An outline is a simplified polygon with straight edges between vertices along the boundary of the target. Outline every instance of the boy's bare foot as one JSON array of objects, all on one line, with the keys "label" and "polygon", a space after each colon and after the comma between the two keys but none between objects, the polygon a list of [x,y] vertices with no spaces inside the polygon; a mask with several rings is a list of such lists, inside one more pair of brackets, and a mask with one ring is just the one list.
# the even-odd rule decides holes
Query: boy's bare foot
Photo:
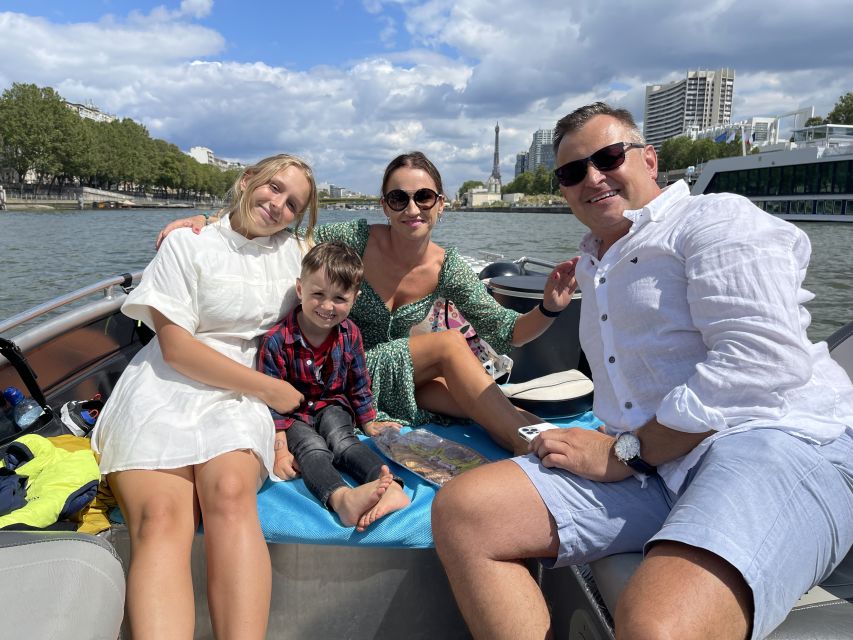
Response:
[{"label": "boy's bare foot", "polygon": [[392,478],[391,483],[375,505],[364,513],[358,521],[357,531],[363,531],[372,523],[382,517],[390,513],[404,508],[410,504],[410,499],[404,491],[399,483],[393,481],[393,477],[389,474],[388,478]]},{"label": "boy's bare foot", "polygon": [[[376,480],[357,487],[343,487],[335,491],[329,498],[329,505],[338,515],[343,525],[349,527],[356,525],[364,513],[376,505],[391,484],[395,484],[389,471]],[[387,472],[389,467],[383,465],[383,470]]]}]

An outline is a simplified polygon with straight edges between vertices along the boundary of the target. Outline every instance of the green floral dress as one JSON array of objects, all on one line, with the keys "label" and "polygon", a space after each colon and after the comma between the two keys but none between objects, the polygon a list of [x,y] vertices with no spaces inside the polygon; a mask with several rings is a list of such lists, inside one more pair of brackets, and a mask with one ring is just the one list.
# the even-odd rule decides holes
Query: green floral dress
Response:
[{"label": "green floral dress", "polygon": [[[400,306],[391,313],[366,279],[362,284],[362,292],[353,307],[350,315],[362,332],[378,420],[391,420],[413,426],[433,421],[436,417],[429,412],[419,409],[416,403],[412,360],[408,345],[411,328],[425,319],[436,299],[442,297],[453,301],[461,313],[479,335],[499,353],[508,353],[511,346],[511,339],[518,313],[500,306],[454,248],[446,250],[436,289],[425,298]],[[347,222],[323,225],[315,229],[316,242],[336,240],[347,244],[363,255],[369,235],[369,226],[365,218]]]}]

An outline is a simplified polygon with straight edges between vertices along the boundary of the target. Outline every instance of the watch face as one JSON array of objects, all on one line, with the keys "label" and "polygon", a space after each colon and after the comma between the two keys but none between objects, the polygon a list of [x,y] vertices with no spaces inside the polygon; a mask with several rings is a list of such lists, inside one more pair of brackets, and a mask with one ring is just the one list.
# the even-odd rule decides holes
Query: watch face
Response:
[{"label": "watch face", "polygon": [[618,459],[623,462],[634,458],[640,455],[640,439],[632,433],[624,433],[617,437],[614,449],[615,454]]}]

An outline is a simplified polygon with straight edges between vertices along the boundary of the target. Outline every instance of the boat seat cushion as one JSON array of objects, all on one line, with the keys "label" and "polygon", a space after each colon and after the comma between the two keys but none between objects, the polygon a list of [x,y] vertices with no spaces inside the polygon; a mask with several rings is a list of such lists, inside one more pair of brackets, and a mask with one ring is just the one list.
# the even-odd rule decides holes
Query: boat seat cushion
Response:
[{"label": "boat seat cushion", "polygon": [[[343,527],[333,512],[323,508],[309,492],[301,479],[285,482],[266,482],[257,497],[263,531],[268,541],[282,543],[303,543],[408,548],[428,548],[433,546],[431,527],[431,505],[438,488],[400,465],[390,463],[393,472],[404,480],[406,493],[411,497],[411,504],[406,508],[391,514],[375,525],[360,534],[351,527]],[[430,424],[421,426],[442,437],[470,446],[492,461],[507,458],[511,455],[488,437],[481,427],[473,423],[465,424],[456,423],[448,426]],[[571,419],[556,421],[557,425],[596,428],[602,423],[589,412]],[[374,450],[378,451],[371,439],[363,438]]]},{"label": "boat seat cushion", "polygon": [[[301,478],[285,482],[266,481],[258,495],[258,507],[262,530],[268,542],[395,548],[430,548],[434,546],[431,531],[431,507],[437,488],[408,469],[389,461],[392,471],[404,480],[406,492],[412,503],[406,508],[389,515],[360,534],[354,527],[343,527],[334,513],[324,508],[310,493]],[[448,426],[430,424],[420,426],[443,437],[472,447],[491,461],[508,458],[509,452],[495,444],[478,425],[471,423],[455,423]],[[554,421],[558,426],[596,428],[602,424],[590,411],[570,419]],[[120,511],[114,509],[109,516],[116,522],[123,522]],[[371,439],[362,437],[366,443],[379,453]]]},{"label": "boat seat cushion", "polygon": [[[833,640],[844,637],[848,637],[853,626],[853,549],[826,580],[803,595],[783,622],[768,636],[768,640],[800,640],[805,637],[814,640]],[[617,600],[628,580],[643,558],[642,553],[628,553],[610,556],[589,564],[597,587],[609,611],[614,612]]]},{"label": "boat seat cushion", "polygon": [[578,415],[591,409],[594,389],[593,382],[585,375],[575,369],[550,374],[519,383],[500,385],[501,390],[514,405],[531,412],[543,418],[552,420],[557,417]]},{"label": "boat seat cushion", "polygon": [[118,638],[124,610],[125,580],[123,567],[112,546],[98,537],[86,534],[61,532],[0,531],[0,573],[3,577],[0,595],[3,605],[2,629],[18,638],[45,638],[75,640],[79,638]]}]

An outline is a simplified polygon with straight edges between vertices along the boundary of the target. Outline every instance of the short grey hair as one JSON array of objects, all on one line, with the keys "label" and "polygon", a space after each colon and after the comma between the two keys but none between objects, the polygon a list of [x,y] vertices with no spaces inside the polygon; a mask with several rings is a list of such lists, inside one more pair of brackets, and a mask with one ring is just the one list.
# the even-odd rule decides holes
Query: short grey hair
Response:
[{"label": "short grey hair", "polygon": [[581,107],[558,120],[554,130],[553,147],[556,156],[562,139],[567,135],[581,129],[593,118],[600,115],[604,115],[612,117],[628,127],[631,140],[627,141],[647,144],[631,113],[626,109],[613,107],[603,102],[597,102]]}]

